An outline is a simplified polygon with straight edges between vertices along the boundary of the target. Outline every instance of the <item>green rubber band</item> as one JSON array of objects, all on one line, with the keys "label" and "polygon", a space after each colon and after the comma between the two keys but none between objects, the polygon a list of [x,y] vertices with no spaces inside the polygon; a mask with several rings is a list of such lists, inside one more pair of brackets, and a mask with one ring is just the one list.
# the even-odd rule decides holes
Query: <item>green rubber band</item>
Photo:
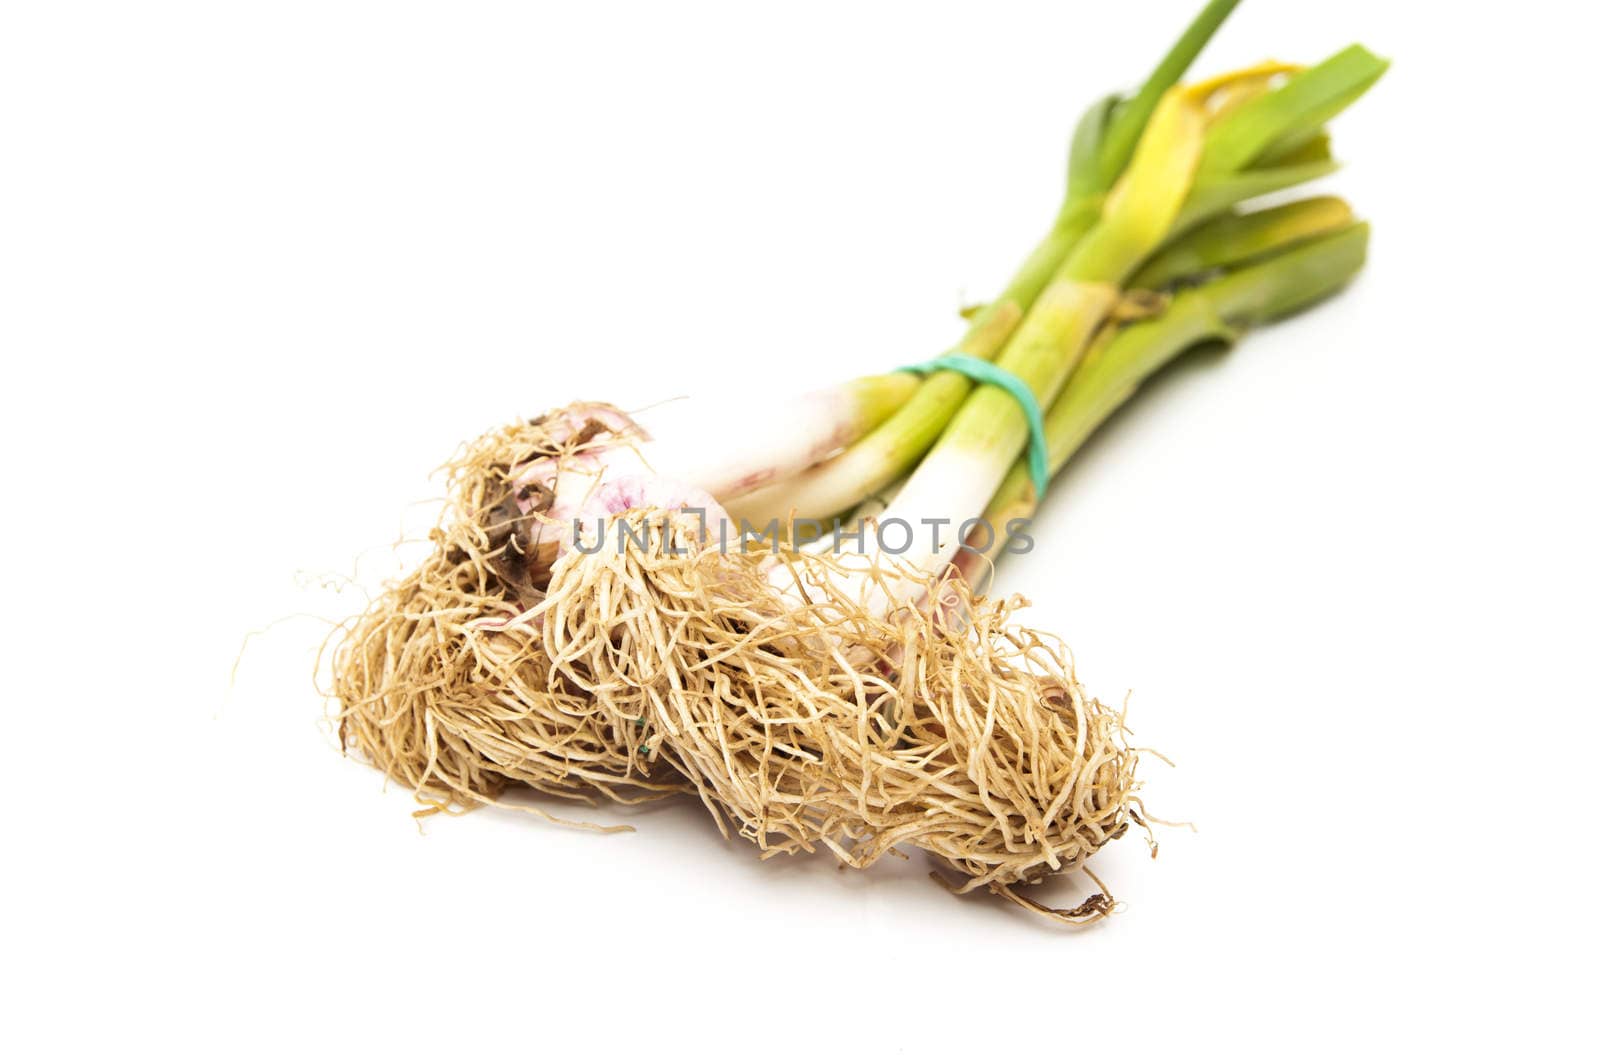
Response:
[{"label": "green rubber band", "polygon": [[1021,406],[1029,430],[1028,469],[1037,497],[1042,499],[1049,480],[1048,445],[1040,407],[1030,387],[1018,376],[992,363],[959,351],[955,351],[925,362],[903,367],[902,371],[924,374],[946,369],[958,372],[979,383],[997,386],[1008,393]]}]

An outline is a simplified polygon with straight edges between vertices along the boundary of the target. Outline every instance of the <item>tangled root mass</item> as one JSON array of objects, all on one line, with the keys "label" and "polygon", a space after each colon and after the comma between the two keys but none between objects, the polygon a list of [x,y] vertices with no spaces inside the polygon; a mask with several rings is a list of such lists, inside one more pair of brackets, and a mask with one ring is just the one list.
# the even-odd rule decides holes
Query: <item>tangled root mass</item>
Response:
[{"label": "tangled root mass", "polygon": [[[1067,912],[1024,899],[1013,887],[1070,871],[1141,819],[1135,753],[1127,744],[1121,714],[1084,694],[1061,643],[1013,620],[1021,599],[989,600],[958,582],[941,585],[936,608],[908,606],[883,617],[862,609],[838,559],[814,554],[725,551],[684,515],[643,508],[618,515],[630,534],[590,553],[542,551],[538,504],[516,473],[532,459],[579,456],[608,438],[568,410],[490,434],[452,464],[449,503],[428,559],[341,630],[332,660],[342,742],[417,794],[425,811],[456,811],[499,800],[516,785],[564,799],[636,802],[678,793],[695,793],[721,827],[753,842],[764,856],[826,848],[851,867],[866,868],[891,850],[923,848],[960,874],[959,893],[983,887],[1066,922],[1094,921],[1111,910],[1103,892]],[[779,564],[793,569],[788,591],[779,591],[770,571]]]}]

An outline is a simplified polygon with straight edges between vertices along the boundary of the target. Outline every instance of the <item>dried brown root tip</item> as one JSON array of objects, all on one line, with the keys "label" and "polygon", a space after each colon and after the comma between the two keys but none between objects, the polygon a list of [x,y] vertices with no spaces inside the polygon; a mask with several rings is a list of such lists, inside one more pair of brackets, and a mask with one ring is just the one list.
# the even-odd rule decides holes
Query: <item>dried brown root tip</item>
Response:
[{"label": "dried brown root tip", "polygon": [[[1086,926],[1100,921],[1118,910],[1119,904],[1105,891],[1102,883],[1095,879],[1102,891],[1091,895],[1078,905],[1070,908],[1056,908],[1045,905],[1021,894],[1010,886],[994,883],[988,886],[989,891],[1029,911],[1062,923],[1075,926]],[[952,895],[961,896],[967,892],[966,888],[954,885],[937,872],[930,872],[930,878]]]},{"label": "dried brown root tip", "polygon": [[1072,908],[1053,908],[1022,895],[1010,887],[1001,885],[993,885],[990,890],[1027,910],[1065,924],[1077,927],[1087,926],[1101,921],[1117,910],[1119,904],[1108,894],[1096,892]]}]

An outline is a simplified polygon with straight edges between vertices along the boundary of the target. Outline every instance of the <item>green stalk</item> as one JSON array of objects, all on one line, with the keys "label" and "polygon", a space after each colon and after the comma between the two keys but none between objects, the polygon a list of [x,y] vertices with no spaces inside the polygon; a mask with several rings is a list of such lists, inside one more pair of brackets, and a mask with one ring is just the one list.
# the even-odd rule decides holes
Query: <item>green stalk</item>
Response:
[{"label": "green stalk", "polygon": [[[1150,119],[1114,195],[1109,198],[1098,223],[1083,236],[996,361],[998,365],[1022,381],[1042,403],[1048,403],[1060,389],[1099,326],[1114,307],[1131,272],[1161,245],[1184,203],[1204,146],[1204,116],[1197,102],[1178,90],[1170,90]],[[924,503],[923,495],[912,488],[946,474],[936,463],[942,454],[952,455],[952,465],[963,462],[962,454],[999,462],[998,478],[1025,441],[1027,428],[1021,408],[1010,393],[996,385],[984,385],[960,408],[925,464],[910,479],[907,494],[916,506]],[[981,487],[985,499],[994,488],[993,480]]]},{"label": "green stalk", "polygon": [[1116,108],[1106,130],[1099,155],[1096,185],[1085,185],[1101,193],[1109,191],[1126,167],[1142,134],[1162,96],[1178,82],[1240,0],[1211,0],[1191,23],[1133,97]]},{"label": "green stalk", "polygon": [[1283,86],[1243,104],[1217,122],[1209,132],[1202,173],[1238,173],[1266,154],[1286,152],[1316,137],[1326,123],[1360,97],[1382,76],[1389,64],[1359,45],[1352,45],[1328,59],[1291,77]]},{"label": "green stalk", "polygon": [[[955,410],[959,408],[973,388],[970,379],[959,373],[946,370],[930,374],[911,401],[898,414],[857,444],[863,452],[840,464],[872,470],[872,480],[854,489],[857,494],[836,507],[822,507],[821,513],[844,507],[898,478],[931,447]],[[1001,294],[976,314],[956,349],[989,361],[1001,350],[1020,317],[1032,307],[1062,260],[1094,224],[1100,204],[1069,198],[1051,231],[1032,252]]]},{"label": "green stalk", "polygon": [[864,434],[885,421],[910,401],[917,389],[917,381],[906,372],[863,376],[847,382],[837,389],[838,401],[845,415],[840,418],[839,431]]},{"label": "green stalk", "polygon": [[1243,171],[1237,174],[1203,176],[1193,190],[1173,229],[1177,235],[1241,203],[1288,189],[1334,173],[1339,168],[1337,162],[1330,159]]},{"label": "green stalk", "polygon": [[1216,121],[1207,133],[1205,154],[1191,194],[1173,230],[1178,234],[1242,202],[1326,176],[1338,168],[1331,156],[1324,125],[1367,91],[1385,73],[1389,62],[1354,44],[1321,63],[1295,74],[1279,87],[1241,105]]},{"label": "green stalk", "polygon": [[[1222,78],[1189,90],[1169,90],[1151,116],[1122,178],[1107,200],[1100,223],[1085,235],[1000,356],[997,363],[1025,382],[1041,403],[1050,403],[1082,357],[1111,304],[1092,295],[1108,286],[1123,287],[1138,266],[1179,233],[1208,216],[1191,213],[1197,191],[1233,184],[1242,171],[1264,155],[1292,155],[1304,147],[1316,152],[1326,122],[1368,90],[1388,65],[1359,46],[1352,46],[1319,64],[1290,76],[1283,84],[1244,100],[1213,120],[1208,120],[1205,101],[1227,84]],[[1021,410],[1005,390],[986,384],[967,401],[916,474],[891,510],[915,513],[933,505],[935,479],[958,479],[950,498],[958,509],[997,457],[1003,466],[1012,462],[1026,440],[1026,424]],[[1069,310],[1052,314],[1058,284]],[[1208,205],[1212,214],[1232,204],[1213,199]],[[1230,76],[1248,79],[1248,70]],[[1002,473],[987,485],[993,491]]]},{"label": "green stalk", "polygon": [[1144,264],[1130,282],[1131,288],[1157,290],[1203,275],[1218,268],[1245,265],[1251,255],[1274,254],[1297,242],[1347,226],[1354,218],[1348,203],[1334,196],[1318,196],[1248,213],[1227,212],[1170,242]]},{"label": "green stalk", "polygon": [[1275,146],[1264,151],[1252,164],[1252,169],[1256,169],[1316,162],[1332,161],[1331,139],[1327,131],[1320,131],[1306,140],[1292,145]]},{"label": "green stalk", "polygon": [[[1254,263],[1178,294],[1160,315],[1104,332],[1104,338],[1084,360],[1045,417],[1049,469],[1053,476],[1105,420],[1135,393],[1142,382],[1183,353],[1205,343],[1235,344],[1246,329],[1289,315],[1329,295],[1349,281],[1364,262],[1370,226],[1360,222],[1308,241],[1293,241],[1287,249],[1261,260],[1262,246],[1243,256]],[[1004,545],[1006,532],[1012,521],[1031,518],[1039,503],[1024,462],[1015,463],[986,509],[984,519],[996,534],[984,550],[971,547],[963,555],[962,566],[970,572],[977,557],[994,556]]]},{"label": "green stalk", "polygon": [[[1075,130],[1069,155],[1068,191],[1053,227],[1023,263],[1004,291],[975,315],[957,350],[986,359],[993,358],[1006,340],[1015,315],[1027,314],[1084,236],[1099,223],[1105,194],[1125,168],[1162,95],[1181,77],[1239,0],[1211,0],[1154,68],[1136,94],[1125,105],[1113,96],[1099,101],[1084,113]],[[904,477],[936,442],[973,390],[970,379],[952,371],[930,373],[914,397],[896,414],[843,453],[786,483],[728,501],[732,515],[763,527],[769,520],[842,512]]]}]

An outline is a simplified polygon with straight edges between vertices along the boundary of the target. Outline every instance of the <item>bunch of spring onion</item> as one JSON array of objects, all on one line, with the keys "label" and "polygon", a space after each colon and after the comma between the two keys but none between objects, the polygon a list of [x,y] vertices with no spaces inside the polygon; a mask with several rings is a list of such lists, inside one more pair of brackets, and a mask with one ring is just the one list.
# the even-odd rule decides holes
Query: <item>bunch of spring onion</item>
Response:
[{"label": "bunch of spring onion", "polygon": [[[973,590],[977,575],[1034,512],[1041,483],[1151,374],[1189,349],[1223,342],[1329,295],[1360,269],[1368,233],[1342,201],[1324,196],[1257,209],[1249,203],[1332,171],[1326,123],[1377,81],[1386,64],[1354,46],[1309,69],[1271,62],[1189,85],[1179,80],[1238,0],[1212,0],[1133,95],[1108,97],[1087,110],[1072,140],[1066,198],[1050,229],[1003,292],[974,315],[957,348],[1026,390],[1041,413],[1035,434],[1016,393],[957,371],[884,374],[805,396],[743,428],[740,452],[702,445],[707,423],[727,432],[730,415],[671,405],[635,417],[601,403],[576,404],[484,436],[452,465],[451,507],[434,533],[434,555],[345,628],[333,661],[344,741],[416,791],[427,812],[496,801],[518,784],[558,797],[630,801],[693,792],[723,828],[752,840],[764,855],[822,848],[861,868],[901,845],[925,849],[960,876],[959,891],[982,887],[1067,922],[1097,920],[1111,908],[1103,890],[1070,910],[1046,909],[1018,888],[1078,867],[1104,843],[1147,821],[1120,715],[1085,694],[1057,640],[1015,622],[1019,600],[990,601]],[[861,527],[841,536],[838,518],[851,515],[905,530],[894,551]],[[835,532],[804,548],[791,533],[801,521]]]}]

